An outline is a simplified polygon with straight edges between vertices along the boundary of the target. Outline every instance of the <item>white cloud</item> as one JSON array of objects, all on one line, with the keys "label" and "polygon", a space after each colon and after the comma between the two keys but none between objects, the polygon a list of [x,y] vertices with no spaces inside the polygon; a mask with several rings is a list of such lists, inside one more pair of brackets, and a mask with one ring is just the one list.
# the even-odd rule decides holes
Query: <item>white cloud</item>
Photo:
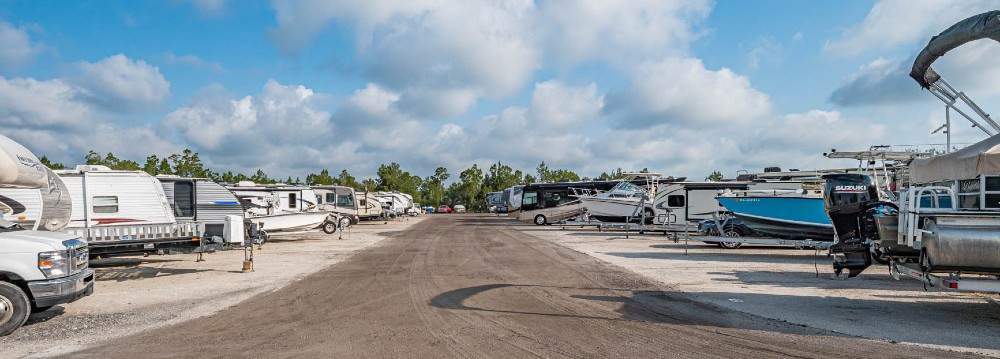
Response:
[{"label": "white cloud", "polygon": [[[909,102],[924,101],[931,103],[935,101],[931,95],[920,89],[916,82],[908,76],[913,59],[895,60],[880,57],[862,66],[831,94],[830,101],[841,106],[890,105]],[[952,85],[965,92],[975,100],[1000,95],[1000,88],[995,85],[1000,82],[1000,67],[996,66],[996,59],[1000,57],[1000,47],[993,40],[978,40],[957,48],[945,55],[934,64],[935,70]]]},{"label": "white cloud", "polygon": [[205,16],[217,16],[222,14],[225,10],[227,0],[190,0],[193,7],[201,14]]},{"label": "white cloud", "polygon": [[870,50],[882,50],[891,49],[897,46],[928,42],[931,36],[944,30],[956,22],[982,12],[1000,7],[1000,0],[969,0],[963,1],[929,0],[914,1],[906,0],[881,0],[875,3],[862,22],[844,30],[840,37],[825,44],[825,50],[835,54],[851,56]]},{"label": "white cloud", "polygon": [[91,119],[92,110],[86,103],[79,101],[79,89],[60,79],[46,80],[41,81],[30,78],[19,78],[7,79],[0,76],[0,123],[6,128],[45,128],[75,126],[83,124]]},{"label": "white cloud", "polygon": [[644,0],[618,2],[613,1],[590,0],[586,1],[541,1],[536,26],[545,39],[545,50],[561,64],[570,65],[591,59],[603,60],[627,65],[644,59],[686,55],[689,44],[701,35],[694,27],[707,17],[711,9],[711,2],[702,0],[690,1],[666,1]]},{"label": "white cloud", "polygon": [[752,87],[750,80],[726,68],[715,70],[706,69],[701,60],[693,58],[668,58],[657,62],[649,62],[639,65],[631,76],[631,87],[624,93],[613,96],[609,101],[609,109],[617,114],[620,124],[631,126],[649,126],[665,123],[681,123],[691,125],[699,125],[746,122],[770,113],[771,105],[769,96]]},{"label": "white cloud", "polygon": [[223,67],[220,63],[205,60],[195,55],[188,54],[186,55],[176,55],[168,51],[164,56],[165,63],[169,65],[183,65],[198,69],[206,69],[217,73],[223,71]]},{"label": "white cloud", "polygon": [[779,63],[783,54],[783,46],[771,37],[761,37],[755,40],[750,51],[748,51],[747,58],[747,64],[750,69],[758,69],[762,63],[770,62],[775,63]]},{"label": "white cloud", "polygon": [[27,32],[24,28],[16,27],[6,22],[0,21],[0,68],[15,68],[25,65],[33,60],[42,50],[42,46],[32,42]]},{"label": "white cloud", "polygon": [[626,67],[650,57],[686,55],[689,43],[700,35],[694,26],[706,18],[711,7],[710,1],[636,1],[612,3],[601,1],[557,1],[536,3],[528,0],[443,2],[437,1],[273,1],[278,25],[270,33],[277,46],[285,52],[294,54],[309,46],[317,35],[333,21],[355,28],[361,65],[370,80],[401,95],[399,110],[423,117],[452,117],[464,113],[480,98],[502,98],[520,91],[542,64],[543,56],[566,66],[593,60],[607,61]]},{"label": "white cloud", "polygon": [[574,87],[565,85],[557,81],[546,81],[535,85],[529,114],[532,124],[541,125],[549,128],[560,129],[567,129],[575,125],[583,125],[597,118],[604,106],[604,99],[602,95],[598,95],[596,84],[592,83],[582,87]]},{"label": "white cloud", "polygon": [[157,67],[148,64],[142,60],[133,60],[122,54],[117,54],[101,60],[95,63],[81,62],[76,65],[76,69],[79,73],[72,80],[85,91],[87,97],[96,103],[109,108],[124,110],[133,110],[157,105],[170,94],[170,84],[159,71]]}]

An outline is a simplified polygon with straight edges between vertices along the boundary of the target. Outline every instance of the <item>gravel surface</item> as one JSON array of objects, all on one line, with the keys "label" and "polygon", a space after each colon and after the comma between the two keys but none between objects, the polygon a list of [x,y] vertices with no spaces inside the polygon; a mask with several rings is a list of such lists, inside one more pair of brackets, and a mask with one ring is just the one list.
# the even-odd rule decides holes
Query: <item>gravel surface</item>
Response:
[{"label": "gravel surface", "polygon": [[282,289],[262,294],[210,316],[109,341],[96,347],[72,354],[73,358],[95,358],[348,357],[488,357],[509,358],[532,357],[681,357],[700,358],[723,357],[961,357],[965,354],[856,338],[832,332],[768,319],[696,301],[672,288],[514,228],[505,218],[469,215],[433,216],[344,261],[309,276]]},{"label": "gravel surface", "polygon": [[255,271],[242,273],[243,252],[238,250],[206,254],[203,262],[197,262],[195,254],[113,258],[94,262],[97,280],[94,294],[75,302],[33,315],[25,326],[9,336],[0,338],[0,358],[39,357],[58,355],[136,333],[210,315],[259,294],[276,290],[317,271],[344,260],[357,251],[374,245],[391,233],[397,232],[419,222],[423,217],[387,222],[362,222],[343,234],[343,239],[320,232],[306,233],[275,237],[255,254]]},{"label": "gravel surface", "polygon": [[917,280],[893,280],[886,267],[875,265],[858,277],[844,280],[833,275],[830,260],[823,251],[758,246],[729,250],[700,242],[675,242],[661,235],[630,236],[627,240],[622,232],[599,233],[591,228],[521,225],[513,224],[520,230],[638,273],[688,294],[693,300],[764,317],[853,336],[1000,356],[1000,296],[937,290],[926,291]]}]

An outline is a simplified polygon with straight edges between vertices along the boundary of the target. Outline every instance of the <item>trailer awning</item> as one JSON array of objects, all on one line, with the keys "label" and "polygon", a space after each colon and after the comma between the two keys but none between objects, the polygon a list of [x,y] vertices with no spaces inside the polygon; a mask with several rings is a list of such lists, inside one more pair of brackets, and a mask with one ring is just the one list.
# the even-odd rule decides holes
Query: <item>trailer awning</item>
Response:
[{"label": "trailer awning", "polygon": [[913,64],[910,75],[924,88],[928,88],[939,79],[939,75],[930,67],[935,61],[949,51],[966,43],[976,40],[987,38],[1000,42],[1000,10],[995,10],[970,17],[955,24],[931,39],[918,55]]},{"label": "trailer awning", "polygon": [[996,135],[952,153],[928,158],[914,159],[910,166],[911,183],[920,184],[928,184],[938,182],[955,180],[974,179],[981,175],[1000,175],[1000,135]]}]

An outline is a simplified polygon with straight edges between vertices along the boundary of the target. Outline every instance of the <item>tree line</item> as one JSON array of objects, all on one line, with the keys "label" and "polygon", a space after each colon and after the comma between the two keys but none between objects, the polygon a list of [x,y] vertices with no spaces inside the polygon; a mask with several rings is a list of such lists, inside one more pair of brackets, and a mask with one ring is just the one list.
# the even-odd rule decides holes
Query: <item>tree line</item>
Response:
[{"label": "tree line", "polygon": [[[462,204],[472,211],[482,211],[486,209],[485,197],[489,193],[503,190],[512,186],[541,182],[559,182],[589,180],[571,170],[551,168],[543,162],[536,167],[534,173],[529,173],[500,162],[493,163],[489,168],[482,168],[475,164],[459,172],[455,179],[446,167],[437,167],[432,175],[423,177],[404,170],[399,163],[393,162],[379,165],[374,178],[357,179],[346,168],[334,175],[327,169],[308,174],[305,179],[288,177],[284,180],[272,177],[260,168],[249,174],[230,171],[216,171],[207,167],[200,158],[198,153],[186,148],[181,152],[160,157],[152,153],[142,162],[121,158],[109,152],[103,155],[92,150],[83,157],[86,165],[103,165],[115,170],[143,171],[152,175],[176,175],[184,177],[209,178],[217,182],[234,184],[241,181],[251,181],[261,184],[339,185],[351,187],[363,191],[397,191],[413,195],[416,202],[432,206]],[[40,162],[53,169],[66,169],[64,164],[53,162],[43,155]],[[594,179],[610,180],[621,176],[621,168],[609,173],[603,173]]]}]

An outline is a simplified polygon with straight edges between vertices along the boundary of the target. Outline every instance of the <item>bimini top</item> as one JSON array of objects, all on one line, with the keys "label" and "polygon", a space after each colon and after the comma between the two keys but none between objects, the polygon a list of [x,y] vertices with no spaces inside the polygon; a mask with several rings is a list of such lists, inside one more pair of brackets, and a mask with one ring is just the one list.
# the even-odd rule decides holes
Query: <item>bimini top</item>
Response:
[{"label": "bimini top", "polygon": [[928,88],[941,77],[930,67],[935,61],[949,51],[966,43],[976,40],[987,38],[1000,42],[1000,10],[995,10],[970,17],[955,24],[931,39],[922,51],[917,56],[911,70],[910,76],[916,80],[923,88]]},{"label": "bimini top", "polygon": [[1000,175],[1000,135],[996,135],[952,153],[928,158],[917,158],[910,164],[910,175],[911,183],[920,184],[926,184],[945,181],[970,179],[974,179],[981,175]]}]

